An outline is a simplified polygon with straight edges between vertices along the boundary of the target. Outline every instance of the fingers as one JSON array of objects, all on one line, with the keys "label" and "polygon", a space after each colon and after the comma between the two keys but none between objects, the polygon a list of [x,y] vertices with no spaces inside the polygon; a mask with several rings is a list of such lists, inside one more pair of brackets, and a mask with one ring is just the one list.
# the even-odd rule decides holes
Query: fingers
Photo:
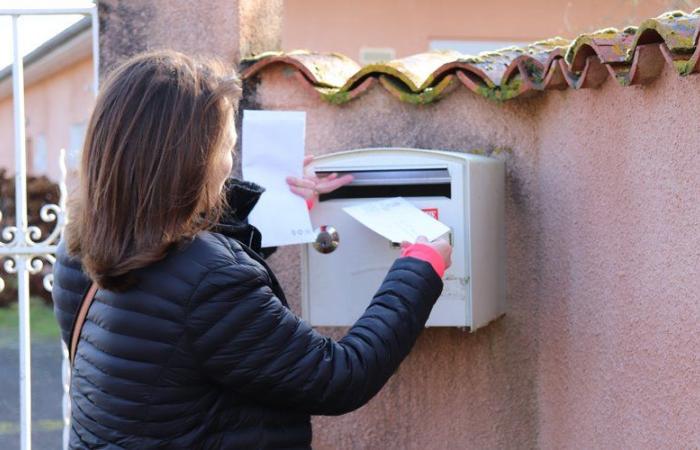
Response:
[{"label": "fingers", "polygon": [[287,185],[289,185],[290,191],[299,196],[305,199],[312,199],[316,197],[317,193],[315,189],[315,183],[311,180],[304,179],[290,176],[286,178]]},{"label": "fingers", "polygon": [[338,178],[338,182],[342,183],[342,185],[348,184],[349,183],[353,181],[354,179],[353,175],[348,174]]},{"label": "fingers", "polygon": [[427,244],[429,243],[428,239],[424,236],[418,236],[416,240],[416,243],[420,243]]},{"label": "fingers", "polygon": [[290,185],[290,191],[299,196],[305,199],[308,199],[315,198],[316,194],[314,190],[306,188],[302,188],[295,186]]},{"label": "fingers", "polygon": [[318,184],[318,183],[331,181],[336,179],[338,175],[336,174],[338,173],[333,173],[326,175],[322,177],[318,177],[314,172],[313,176],[305,176],[305,178],[312,179]]},{"label": "fingers", "polygon": [[441,254],[445,263],[445,267],[447,268],[451,267],[452,263],[452,257],[451,259],[452,252],[452,248],[448,241],[444,238],[440,238],[433,242],[433,245]]},{"label": "fingers", "polygon": [[288,176],[286,179],[287,184],[291,187],[294,186],[301,188],[314,189],[316,185],[315,181],[304,178],[299,178],[291,176]]},{"label": "fingers", "polygon": [[330,176],[319,180],[316,186],[317,190],[322,193],[328,193],[333,191],[353,181],[352,175],[345,175],[339,178],[332,177]]},{"label": "fingers", "polygon": [[400,247],[402,250],[412,245],[409,241],[402,241],[400,245]]},{"label": "fingers", "polygon": [[314,159],[314,155],[306,155],[304,158],[303,162],[303,166],[305,167],[309,165]]},{"label": "fingers", "polygon": [[345,175],[338,178],[338,173],[334,173],[322,178],[318,178],[315,176],[305,176],[302,178],[291,176],[286,177],[286,181],[290,188],[295,187],[301,189],[307,189],[313,191],[315,191],[314,194],[331,192],[353,181],[353,175]]}]

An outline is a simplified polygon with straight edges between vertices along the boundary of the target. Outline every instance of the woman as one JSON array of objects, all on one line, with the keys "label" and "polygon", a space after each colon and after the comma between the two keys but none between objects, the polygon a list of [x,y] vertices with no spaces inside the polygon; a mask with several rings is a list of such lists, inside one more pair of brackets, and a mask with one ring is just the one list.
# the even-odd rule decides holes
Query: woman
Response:
[{"label": "woman", "polygon": [[[65,239],[60,245],[54,272],[54,303],[63,338],[68,344],[77,310],[92,281],[100,287],[88,313],[75,355],[71,386],[72,414],[70,444],[72,448],[310,448],[311,439],[310,414],[342,414],[362,406],[382,387],[412,347],[442,289],[441,274],[450,263],[450,248],[447,242],[407,244],[363,316],[340,342],[320,335],[290,311],[277,281],[259,254],[259,233],[244,221],[261,191],[256,185],[228,180],[235,137],[233,117],[240,91],[236,78],[218,64],[196,61],[176,52],[157,52],[137,56],[117,68],[106,81],[90,121],[82,158],[80,191],[71,208]],[[315,191],[313,179],[292,181],[298,193]]]}]

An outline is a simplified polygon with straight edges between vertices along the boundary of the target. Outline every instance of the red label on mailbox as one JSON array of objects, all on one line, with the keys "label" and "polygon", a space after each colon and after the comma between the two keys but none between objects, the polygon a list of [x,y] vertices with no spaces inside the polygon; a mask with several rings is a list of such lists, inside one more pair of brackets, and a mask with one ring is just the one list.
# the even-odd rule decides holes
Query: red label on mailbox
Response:
[{"label": "red label on mailbox", "polygon": [[422,208],[422,211],[434,218],[434,219],[439,220],[439,216],[438,209],[436,208]]}]

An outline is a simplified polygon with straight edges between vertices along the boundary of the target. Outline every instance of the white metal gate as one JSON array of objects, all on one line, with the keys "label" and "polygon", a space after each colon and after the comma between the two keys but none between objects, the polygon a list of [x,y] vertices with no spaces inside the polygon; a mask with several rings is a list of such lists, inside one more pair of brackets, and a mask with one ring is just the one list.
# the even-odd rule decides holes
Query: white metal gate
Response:
[{"label": "white metal gate", "polygon": [[[99,25],[96,5],[88,8],[13,9],[0,9],[0,16],[10,16],[12,20],[13,63],[12,67],[13,97],[16,222],[14,226],[8,226],[1,230],[0,258],[7,258],[4,267],[5,273],[17,275],[19,313],[20,403],[20,441],[22,450],[31,450],[31,374],[29,276],[42,270],[45,261],[53,264],[59,237],[65,224],[65,204],[66,200],[64,150],[61,151],[61,163],[62,179],[60,183],[61,193],[59,205],[49,204],[41,207],[40,216],[43,222],[55,222],[55,229],[45,238],[38,227],[28,225],[27,206],[25,127],[23,61],[19,49],[19,34],[20,16],[37,15],[84,15],[92,17],[93,85],[94,94],[97,95],[99,75]],[[70,403],[67,390],[70,376],[66,350],[64,345],[63,375],[64,397],[64,430],[63,445],[66,449],[70,415]],[[52,283],[52,275],[48,274],[44,280],[44,287],[51,291]],[[0,291],[4,290],[5,284],[0,276]]]}]

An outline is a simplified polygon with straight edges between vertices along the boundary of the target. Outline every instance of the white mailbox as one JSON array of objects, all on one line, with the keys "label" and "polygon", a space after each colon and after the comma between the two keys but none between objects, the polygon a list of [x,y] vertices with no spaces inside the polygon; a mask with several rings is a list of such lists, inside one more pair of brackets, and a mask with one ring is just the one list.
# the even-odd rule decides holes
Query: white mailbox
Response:
[{"label": "white mailbox", "polygon": [[394,260],[400,255],[400,248],[362,225],[341,209],[349,205],[399,196],[404,198],[450,227],[453,246],[452,265],[446,272],[443,291],[426,325],[467,327],[472,331],[487,324],[505,312],[504,163],[489,157],[452,152],[414,149],[383,148],[348,151],[317,157],[312,166],[319,176],[334,172],[354,175],[354,182],[322,197],[311,213],[312,224],[318,229],[336,229],[339,243],[331,253],[321,253],[311,244],[304,246],[302,257],[302,309],[305,320],[316,326],[350,326],[362,315]]}]

